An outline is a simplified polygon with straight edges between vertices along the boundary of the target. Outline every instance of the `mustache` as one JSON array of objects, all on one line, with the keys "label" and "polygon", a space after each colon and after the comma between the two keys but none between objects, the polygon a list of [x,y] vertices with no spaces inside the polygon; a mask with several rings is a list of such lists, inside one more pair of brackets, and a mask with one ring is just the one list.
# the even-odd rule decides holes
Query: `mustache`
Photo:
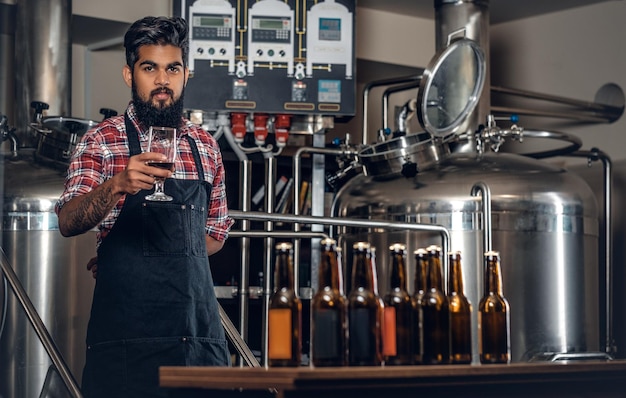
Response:
[{"label": "mustache", "polygon": [[172,90],[166,87],[162,87],[154,90],[150,93],[151,97],[157,95],[157,94],[166,93],[172,97],[173,97],[173,93],[174,94]]}]

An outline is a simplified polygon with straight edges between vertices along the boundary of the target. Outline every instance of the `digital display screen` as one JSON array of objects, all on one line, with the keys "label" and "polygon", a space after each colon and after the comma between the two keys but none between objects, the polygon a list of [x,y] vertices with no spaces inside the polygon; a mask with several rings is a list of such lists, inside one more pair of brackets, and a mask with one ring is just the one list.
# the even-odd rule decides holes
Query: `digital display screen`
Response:
[{"label": "digital display screen", "polygon": [[268,29],[277,30],[282,29],[284,28],[283,21],[279,19],[259,19],[258,22],[258,27],[262,29]]},{"label": "digital display screen", "polygon": [[210,15],[205,14],[201,15],[197,15],[193,16],[193,21],[192,25],[195,27],[202,27],[221,28],[225,27],[227,28],[231,27],[231,16],[227,15]]},{"label": "digital display screen", "polygon": [[205,26],[222,27],[224,26],[224,22],[223,18],[207,17],[201,17],[200,20],[200,25]]},{"label": "digital display screen", "polygon": [[341,41],[341,19],[333,18],[319,18],[319,40],[332,41]]}]

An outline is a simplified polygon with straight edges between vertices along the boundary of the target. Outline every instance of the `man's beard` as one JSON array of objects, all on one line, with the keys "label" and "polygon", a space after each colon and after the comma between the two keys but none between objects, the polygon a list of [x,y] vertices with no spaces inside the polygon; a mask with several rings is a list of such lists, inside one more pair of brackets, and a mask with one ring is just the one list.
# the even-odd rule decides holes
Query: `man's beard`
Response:
[{"label": "man's beard", "polygon": [[133,82],[132,91],[132,101],[139,121],[144,127],[155,126],[170,127],[179,128],[182,123],[183,109],[184,87],[179,98],[170,105],[166,105],[159,100],[159,106],[154,106],[151,99],[157,92],[166,91],[173,98],[173,92],[169,88],[165,88],[154,90],[150,93],[150,97],[147,101],[143,101],[138,94],[135,84]]}]

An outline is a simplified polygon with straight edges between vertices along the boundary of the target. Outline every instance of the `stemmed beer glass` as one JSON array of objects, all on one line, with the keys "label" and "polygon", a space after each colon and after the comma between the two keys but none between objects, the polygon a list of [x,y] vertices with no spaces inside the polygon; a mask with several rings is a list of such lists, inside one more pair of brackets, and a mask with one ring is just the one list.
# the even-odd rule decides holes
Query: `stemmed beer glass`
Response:
[{"label": "stemmed beer glass", "polygon": [[[146,149],[147,152],[163,153],[167,159],[163,161],[149,161],[148,166],[157,167],[174,171],[174,166],[177,150],[177,132],[176,128],[166,127],[159,127],[151,126],[149,130],[148,139]],[[165,179],[160,177],[156,177],[155,190],[152,194],[146,196],[145,199],[151,201],[173,201],[172,197],[164,193],[163,188]]]}]

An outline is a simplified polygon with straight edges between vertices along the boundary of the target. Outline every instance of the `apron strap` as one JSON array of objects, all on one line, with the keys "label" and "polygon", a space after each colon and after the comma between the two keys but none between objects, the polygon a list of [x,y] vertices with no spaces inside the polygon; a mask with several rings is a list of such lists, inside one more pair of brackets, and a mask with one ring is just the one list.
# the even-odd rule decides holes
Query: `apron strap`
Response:
[{"label": "apron strap", "polygon": [[142,153],[138,133],[134,125],[131,121],[129,117],[127,111],[124,116],[125,121],[126,133],[128,138],[128,142],[130,150],[130,156],[133,156]]}]

